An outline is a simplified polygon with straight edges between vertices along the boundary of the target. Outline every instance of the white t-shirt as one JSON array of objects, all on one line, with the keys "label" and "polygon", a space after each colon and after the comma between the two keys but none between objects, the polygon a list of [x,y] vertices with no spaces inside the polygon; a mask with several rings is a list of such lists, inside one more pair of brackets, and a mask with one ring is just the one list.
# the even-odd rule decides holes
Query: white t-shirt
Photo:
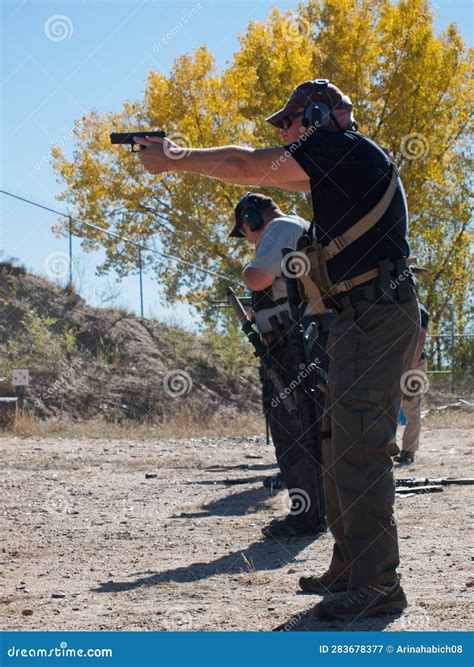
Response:
[{"label": "white t-shirt", "polygon": [[[275,218],[264,227],[262,234],[256,245],[255,257],[249,266],[275,275],[275,280],[271,287],[271,296],[275,300],[287,297],[286,283],[282,271],[282,248],[289,248],[296,249],[297,241],[309,228],[309,223],[296,215],[288,215]],[[272,329],[268,322],[268,318],[283,311],[289,312],[288,302],[266,309],[255,312],[255,322],[261,334],[269,333]]]}]

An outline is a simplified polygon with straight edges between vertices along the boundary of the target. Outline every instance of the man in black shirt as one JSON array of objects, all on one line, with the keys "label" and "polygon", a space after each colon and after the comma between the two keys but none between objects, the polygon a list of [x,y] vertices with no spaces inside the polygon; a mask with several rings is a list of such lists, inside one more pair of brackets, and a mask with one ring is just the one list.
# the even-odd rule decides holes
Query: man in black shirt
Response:
[{"label": "man in black shirt", "polygon": [[[293,92],[283,109],[266,119],[281,130],[283,147],[256,149],[233,146],[186,150],[186,154],[166,138],[135,138],[144,148],[138,155],[144,167],[154,175],[169,170],[197,173],[239,185],[266,186],[311,193],[316,237],[324,247],[327,272],[334,288],[330,300],[337,312],[330,331],[328,350],[330,357],[324,459],[328,525],[335,540],[332,561],[324,575],[300,579],[302,590],[323,594],[329,591],[347,591],[342,598],[320,602],[314,610],[321,618],[352,619],[404,610],[407,602],[396,571],[399,564],[397,531],[393,511],[395,490],[390,446],[394,441],[402,394],[401,377],[411,367],[418,337],[420,315],[409,269],[400,270],[409,251],[406,239],[407,214],[404,190],[386,154],[380,147],[356,131],[350,99],[326,80],[302,83]],[[260,287],[264,290],[274,278],[261,271]]]}]

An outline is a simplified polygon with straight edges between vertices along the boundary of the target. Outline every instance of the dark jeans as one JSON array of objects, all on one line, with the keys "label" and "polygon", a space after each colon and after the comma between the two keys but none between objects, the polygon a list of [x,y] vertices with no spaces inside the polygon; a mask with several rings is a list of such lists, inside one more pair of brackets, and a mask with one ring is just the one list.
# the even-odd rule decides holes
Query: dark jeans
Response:
[{"label": "dark jeans", "polygon": [[[290,414],[263,370],[261,371],[263,383],[264,406],[266,407],[270,430],[275,447],[276,457],[291,500],[290,519],[297,524],[312,528],[317,528],[325,524],[325,506],[322,482],[322,442],[320,432],[321,421],[324,405],[324,394],[318,390],[311,396],[302,391],[306,379],[304,375],[308,370],[308,366],[293,358],[287,338],[283,338],[269,347],[268,354],[273,365],[278,371],[286,387],[292,390],[292,395],[298,398],[299,408],[298,412]],[[317,359],[323,368],[327,371],[328,361],[325,351],[325,346],[327,335],[322,333],[312,347],[311,360]]]}]

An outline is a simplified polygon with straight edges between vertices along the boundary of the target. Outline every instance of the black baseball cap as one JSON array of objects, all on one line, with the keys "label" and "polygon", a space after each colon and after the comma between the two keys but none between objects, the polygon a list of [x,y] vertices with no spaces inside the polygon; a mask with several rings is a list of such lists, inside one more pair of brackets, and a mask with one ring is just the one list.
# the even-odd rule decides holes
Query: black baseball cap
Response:
[{"label": "black baseball cap", "polygon": [[269,197],[259,193],[247,192],[239,201],[235,208],[235,224],[228,237],[239,238],[245,238],[245,234],[240,230],[244,221],[243,220],[242,215],[245,210],[251,206],[253,206],[258,210],[266,207],[273,203],[273,200]]}]

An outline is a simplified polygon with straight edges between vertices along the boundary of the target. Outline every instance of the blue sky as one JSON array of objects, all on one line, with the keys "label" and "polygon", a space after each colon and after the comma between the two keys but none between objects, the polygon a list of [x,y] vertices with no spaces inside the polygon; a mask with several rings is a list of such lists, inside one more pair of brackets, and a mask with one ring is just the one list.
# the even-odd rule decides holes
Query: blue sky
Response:
[{"label": "blue sky", "polygon": [[[125,99],[141,99],[144,81],[150,68],[167,73],[175,58],[205,43],[215,55],[218,65],[223,67],[238,47],[238,34],[244,31],[250,20],[264,20],[271,8],[295,9],[298,1],[230,0],[163,1],[159,0],[74,0],[58,2],[35,0],[2,0],[2,116],[1,125],[2,139],[1,188],[60,210],[65,208],[54,198],[64,187],[56,181],[49,163],[51,143],[60,143],[69,157],[73,148],[70,132],[74,121],[94,107],[101,113],[120,110]],[[50,255],[67,251],[67,239],[56,239],[51,232],[56,216],[0,194],[0,248],[6,255],[16,257],[35,273],[51,275],[52,267],[61,262],[62,255]],[[433,3],[436,29],[440,31],[452,20],[457,23],[467,43],[472,45],[473,25],[472,3],[467,0],[437,0]],[[101,298],[96,292],[108,293],[107,283],[114,282],[113,278],[96,280],[93,267],[102,260],[102,254],[84,254],[76,240],[74,253],[78,283],[82,284],[83,296],[97,304]],[[189,326],[193,326],[190,312],[183,303],[168,309],[161,306],[157,284],[146,276],[144,287],[146,315],[176,319]],[[130,277],[122,282],[116,302],[138,312],[138,278]]]}]

